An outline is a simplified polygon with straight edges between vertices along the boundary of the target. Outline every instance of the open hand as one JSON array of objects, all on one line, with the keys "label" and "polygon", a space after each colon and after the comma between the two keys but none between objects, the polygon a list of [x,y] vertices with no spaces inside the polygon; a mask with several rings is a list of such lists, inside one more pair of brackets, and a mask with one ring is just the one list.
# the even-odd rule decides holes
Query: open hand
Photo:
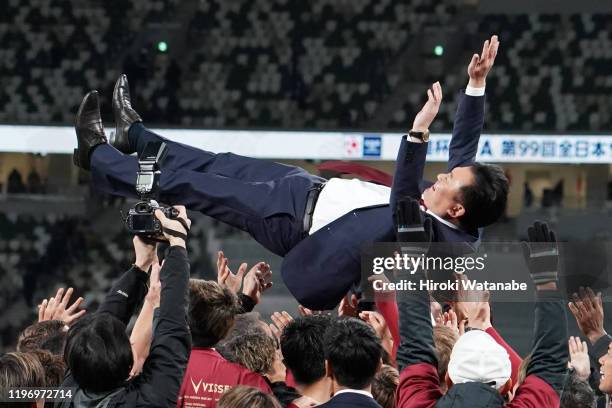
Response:
[{"label": "open hand", "polygon": [[250,297],[257,304],[258,304],[264,291],[272,287],[273,283],[268,281],[272,277],[272,272],[270,269],[270,265],[264,262],[260,262],[251,268],[244,278],[242,293]]},{"label": "open hand", "polygon": [[242,285],[243,277],[247,268],[247,264],[243,262],[240,266],[236,274],[232,272],[228,265],[228,259],[224,255],[223,251],[219,251],[217,261],[217,281],[221,286],[226,287],[231,290],[235,294],[239,292]]},{"label": "open hand", "polygon": [[357,317],[357,310],[358,300],[356,295],[348,293],[345,297],[343,297],[339,305],[338,312],[338,316]]},{"label": "open hand", "polygon": [[50,320],[60,320],[69,326],[86,313],[85,309],[81,310],[77,310],[83,301],[84,299],[80,296],[70,307],[68,304],[73,293],[73,289],[71,286],[66,292],[64,288],[59,288],[55,297],[43,300],[41,304],[38,305],[39,318],[38,319],[39,322]]},{"label": "open hand", "polygon": [[604,314],[601,293],[595,295],[590,287],[585,288],[581,287],[578,294],[574,293],[572,297],[573,301],[568,304],[570,310],[575,318],[579,328],[584,335],[588,337],[591,344],[594,344],[598,339],[606,334],[604,327]]},{"label": "open hand", "polygon": [[423,132],[429,129],[430,126],[437,114],[442,100],[442,89],[440,83],[437,82],[432,85],[431,89],[427,89],[428,100],[422,108],[416,115],[413,123],[412,130]]},{"label": "open hand", "polygon": [[487,76],[494,64],[499,46],[499,41],[497,35],[493,35],[490,40],[486,40],[484,43],[481,55],[475,54],[473,55],[468,68],[469,82],[468,86],[479,88],[485,87]]},{"label": "open hand", "polygon": [[568,342],[570,357],[570,361],[568,364],[568,368],[573,368],[580,379],[587,382],[590,375],[590,361],[588,353],[587,342],[581,342],[580,338],[576,337],[570,337]]},{"label": "open hand", "polygon": [[271,316],[271,320],[274,322],[268,326],[271,328],[273,334],[280,340],[282,334],[285,328],[293,319],[291,315],[285,311],[280,312],[274,312]]}]

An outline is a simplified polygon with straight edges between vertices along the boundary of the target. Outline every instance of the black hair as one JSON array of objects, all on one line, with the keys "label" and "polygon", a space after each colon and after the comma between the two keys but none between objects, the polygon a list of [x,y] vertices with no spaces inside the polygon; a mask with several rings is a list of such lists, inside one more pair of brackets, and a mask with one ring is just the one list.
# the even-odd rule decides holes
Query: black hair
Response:
[{"label": "black hair", "polygon": [[478,163],[474,163],[471,167],[474,177],[474,183],[468,186],[464,186],[461,191],[462,199],[462,203],[465,209],[465,214],[460,218],[461,226],[471,231],[491,224],[497,221],[505,212],[509,187],[509,182],[502,168],[496,165]]},{"label": "black hair", "polygon": [[597,401],[595,393],[588,383],[588,382],[581,380],[573,370],[566,378],[566,380],[560,400],[560,408],[595,408],[597,405]]},{"label": "black hair", "polygon": [[79,387],[87,391],[96,392],[109,391],[122,385],[128,377],[133,364],[133,355],[125,324],[109,313],[94,313],[81,319],[69,330],[64,351],[64,359]]},{"label": "black hair", "polygon": [[364,322],[355,318],[340,318],[330,323],[324,335],[325,358],[329,364],[335,380],[341,386],[353,389],[363,389],[371,384],[381,363],[382,353],[382,348],[380,340],[372,328]]},{"label": "black hair", "polygon": [[298,317],[287,325],[284,330],[280,340],[280,344],[285,365],[290,369],[296,381],[301,384],[308,385],[312,384],[321,379],[325,376],[324,334],[331,321],[330,317],[317,315]]}]

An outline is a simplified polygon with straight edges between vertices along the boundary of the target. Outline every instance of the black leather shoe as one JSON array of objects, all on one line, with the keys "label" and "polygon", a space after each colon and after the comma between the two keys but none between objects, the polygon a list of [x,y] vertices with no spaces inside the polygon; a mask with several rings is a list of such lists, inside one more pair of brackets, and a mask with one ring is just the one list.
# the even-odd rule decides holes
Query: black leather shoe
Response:
[{"label": "black leather shoe", "polygon": [[111,138],[110,143],[116,148],[122,152],[128,154],[136,152],[130,145],[128,137],[128,132],[131,125],[137,122],[142,122],[141,118],[135,110],[131,106],[128,80],[126,75],[122,74],[116,82],[113,94],[113,109],[116,125],[116,129],[115,133]]},{"label": "black leather shoe", "polygon": [[75,128],[77,137],[78,147],[74,150],[73,159],[74,164],[86,170],[90,170],[90,159],[91,151],[97,146],[101,144],[107,143],[101,118],[98,92],[94,90],[89,92],[84,98],[78,110],[75,122]]}]

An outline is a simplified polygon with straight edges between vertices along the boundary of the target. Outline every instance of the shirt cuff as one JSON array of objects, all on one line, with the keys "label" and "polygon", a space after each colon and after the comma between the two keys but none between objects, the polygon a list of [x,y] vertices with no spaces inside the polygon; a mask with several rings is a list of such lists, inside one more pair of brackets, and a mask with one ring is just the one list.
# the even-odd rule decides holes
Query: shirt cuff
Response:
[{"label": "shirt cuff", "polygon": [[476,97],[484,96],[486,87],[479,88],[468,86],[467,85],[465,92],[466,95]]},{"label": "shirt cuff", "polygon": [[404,137],[408,142],[413,143],[424,143],[423,140],[413,137],[412,137],[408,135],[404,135]]}]

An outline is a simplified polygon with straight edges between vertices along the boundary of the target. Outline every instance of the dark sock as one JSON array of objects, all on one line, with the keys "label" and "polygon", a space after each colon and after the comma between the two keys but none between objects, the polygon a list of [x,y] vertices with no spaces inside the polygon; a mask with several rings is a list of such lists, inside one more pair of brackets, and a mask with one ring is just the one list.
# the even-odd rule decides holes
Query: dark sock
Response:
[{"label": "dark sock", "polygon": [[134,122],[130,127],[128,131],[128,140],[130,147],[131,150],[137,150],[138,146],[139,137],[141,133],[144,129],[142,122]]}]

